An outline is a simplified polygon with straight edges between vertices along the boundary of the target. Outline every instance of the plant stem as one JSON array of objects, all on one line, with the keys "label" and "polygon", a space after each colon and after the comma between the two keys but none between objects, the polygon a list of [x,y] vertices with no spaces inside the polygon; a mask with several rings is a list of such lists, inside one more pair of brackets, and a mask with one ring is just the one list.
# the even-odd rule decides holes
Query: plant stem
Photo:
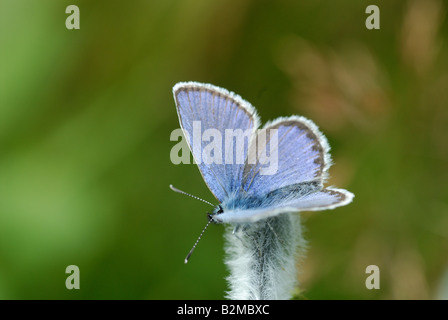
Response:
[{"label": "plant stem", "polygon": [[225,262],[231,274],[227,277],[229,285],[228,298],[234,300],[261,300],[290,299],[297,284],[297,275],[298,271],[296,267],[299,257],[303,255],[305,244],[302,234],[299,214],[286,213],[278,216],[265,219],[255,223],[234,227],[227,227],[225,235],[226,242],[225,246],[226,256]]}]

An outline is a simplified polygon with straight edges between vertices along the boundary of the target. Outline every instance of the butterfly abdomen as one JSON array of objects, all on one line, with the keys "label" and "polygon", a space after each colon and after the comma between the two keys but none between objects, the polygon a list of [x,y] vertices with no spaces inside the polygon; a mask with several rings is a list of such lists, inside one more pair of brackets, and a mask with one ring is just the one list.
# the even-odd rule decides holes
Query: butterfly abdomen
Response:
[{"label": "butterfly abdomen", "polygon": [[288,185],[281,188],[275,189],[263,195],[249,194],[251,193],[243,192],[237,193],[226,199],[222,203],[222,207],[224,211],[229,210],[242,210],[258,208],[263,208],[275,205],[289,198],[298,198],[320,190],[322,189],[322,183],[319,181],[309,181]]}]

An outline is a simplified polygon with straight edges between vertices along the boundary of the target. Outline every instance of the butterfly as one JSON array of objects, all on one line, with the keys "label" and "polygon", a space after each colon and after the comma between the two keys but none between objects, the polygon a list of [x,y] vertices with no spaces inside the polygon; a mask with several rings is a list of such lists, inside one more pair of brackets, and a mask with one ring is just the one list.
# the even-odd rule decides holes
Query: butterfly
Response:
[{"label": "butterfly", "polygon": [[[331,209],[349,204],[355,196],[347,190],[323,186],[328,178],[328,171],[332,163],[329,152],[330,148],[326,138],[312,121],[302,116],[281,117],[267,123],[261,128],[256,109],[238,95],[225,89],[213,85],[194,82],[179,82],[172,88],[180,124],[193,157],[206,184],[219,203],[208,216],[209,222],[232,224],[236,226],[252,223],[285,213]],[[226,137],[231,137],[231,141],[217,140],[217,136],[213,136],[215,150],[207,155],[203,152],[212,144],[212,137],[204,138],[208,131]],[[268,153],[278,155],[272,171],[264,175],[262,170],[267,168]],[[242,136],[226,134],[230,132],[244,133],[247,139],[243,143],[231,145]],[[233,151],[232,158],[224,151]],[[197,243],[187,257],[186,263]],[[238,154],[241,161],[235,161]],[[177,192],[186,193],[172,187]]]}]

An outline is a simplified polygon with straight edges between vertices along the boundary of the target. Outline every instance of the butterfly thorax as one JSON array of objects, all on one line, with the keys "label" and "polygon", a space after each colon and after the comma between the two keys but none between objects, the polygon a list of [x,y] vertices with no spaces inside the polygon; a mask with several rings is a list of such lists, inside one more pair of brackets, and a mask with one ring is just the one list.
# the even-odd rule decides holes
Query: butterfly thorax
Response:
[{"label": "butterfly thorax", "polygon": [[239,193],[234,193],[230,195],[225,199],[217,206],[214,209],[208,218],[213,222],[220,223],[214,219],[213,220],[213,216],[218,215],[230,210],[244,210],[250,208],[254,208],[262,206],[262,199],[254,195],[249,194],[245,192],[237,192]]},{"label": "butterfly thorax", "polygon": [[241,211],[249,209],[257,208],[261,208],[267,205],[275,199],[271,198],[267,198],[266,196],[261,196],[245,192],[237,192],[230,195],[222,201],[222,203],[215,207],[210,217],[212,222],[221,223],[212,217],[218,215],[224,213],[228,211]]}]

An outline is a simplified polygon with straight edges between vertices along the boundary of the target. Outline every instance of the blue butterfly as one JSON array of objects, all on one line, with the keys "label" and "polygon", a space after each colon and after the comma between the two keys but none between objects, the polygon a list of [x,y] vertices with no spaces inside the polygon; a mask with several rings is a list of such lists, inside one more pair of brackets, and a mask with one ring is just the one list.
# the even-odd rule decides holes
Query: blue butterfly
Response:
[{"label": "blue butterfly", "polygon": [[[349,204],[354,196],[350,191],[324,186],[329,174],[328,170],[332,163],[327,140],[312,121],[300,116],[282,117],[267,123],[263,128],[269,139],[269,132],[275,132],[277,136],[277,145],[273,147],[268,143],[261,144],[267,153],[277,152],[278,156],[275,173],[262,174],[267,162],[259,156],[260,150],[255,151],[255,161],[250,161],[251,150],[256,150],[261,139],[260,121],[255,108],[239,96],[227,90],[213,85],[194,82],[182,82],[174,85],[173,92],[180,123],[187,142],[206,184],[219,203],[209,215],[209,223],[226,223],[238,226],[252,223],[284,213],[331,209]],[[203,151],[208,145],[207,139],[198,139],[194,137],[195,124],[199,123],[200,135],[210,129],[217,131],[224,137],[227,129],[249,132],[250,137],[241,150],[231,149],[242,156],[244,161],[229,163],[224,152],[214,154],[214,162],[206,161]],[[225,141],[220,141],[218,145],[225,149]],[[186,263],[197,242],[185,261]],[[174,191],[183,192],[172,187]]]}]

